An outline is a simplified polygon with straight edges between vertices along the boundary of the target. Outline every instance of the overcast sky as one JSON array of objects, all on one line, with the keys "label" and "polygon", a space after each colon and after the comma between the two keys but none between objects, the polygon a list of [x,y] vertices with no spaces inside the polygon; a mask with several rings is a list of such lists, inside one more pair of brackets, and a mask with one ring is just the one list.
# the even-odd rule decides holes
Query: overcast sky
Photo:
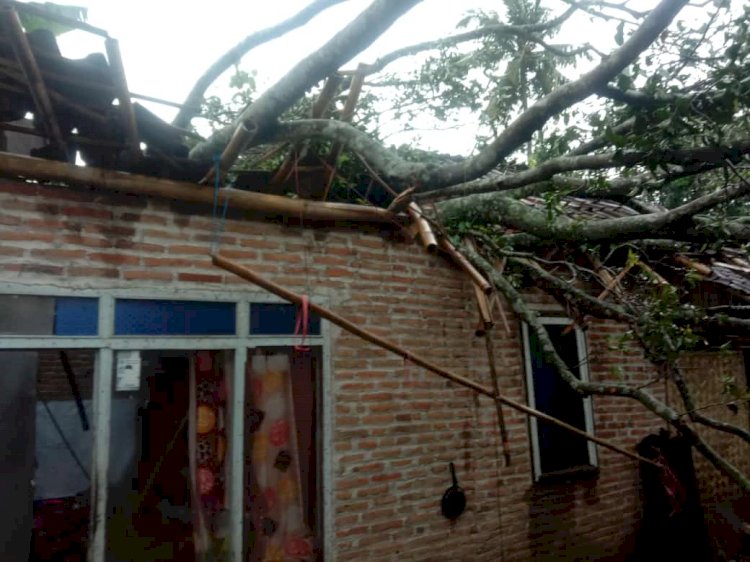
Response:
[{"label": "overcast sky", "polygon": [[[88,23],[106,30],[113,37],[119,40],[130,91],[177,102],[182,102],[196,80],[213,61],[247,35],[282,21],[308,4],[311,0],[278,0],[274,2],[243,2],[235,0],[215,0],[200,3],[159,0],[132,0],[128,2],[114,2],[110,0],[65,0],[69,3],[88,7]],[[303,27],[252,51],[243,59],[242,68],[258,70],[259,89],[269,86],[307,54],[321,45],[366,7],[371,0],[351,0],[326,11]],[[402,46],[445,36],[456,32],[455,24],[468,9],[497,9],[501,3],[496,0],[473,0],[469,1],[425,0],[410,11],[369,49],[356,57],[355,62],[372,62],[380,55]],[[103,50],[103,40],[90,34],[76,31],[60,36],[59,42],[64,55],[73,58],[82,57],[91,52]],[[456,151],[457,140],[455,130],[442,133],[428,134],[429,140],[424,146],[447,151]],[[467,127],[461,136],[462,153],[472,148],[473,127]],[[165,107],[148,106],[170,121],[176,110]],[[405,142],[407,137],[388,139],[393,142]]]},{"label": "overcast sky", "polygon": [[[199,3],[186,2],[178,4],[167,0],[132,0],[128,2],[113,2],[109,0],[67,0],[88,8],[88,23],[104,29],[119,40],[131,91],[177,101],[182,100],[200,74],[223,53],[247,35],[282,21],[302,9],[311,0],[279,0],[275,2],[242,2],[235,0],[215,0]],[[252,51],[243,61],[243,67],[258,69],[261,83],[275,81],[304,56],[321,45],[356,16],[370,1],[351,0],[324,12],[304,27]],[[358,61],[373,61],[378,55],[408,44],[444,36],[455,31],[455,23],[466,10],[473,7],[489,9],[500,4],[495,0],[473,0],[469,2],[448,2],[444,0],[425,0],[399,21],[368,51],[357,57]],[[88,34],[73,32],[59,38],[65,56],[81,57],[95,49],[102,50],[101,40]]]},{"label": "overcast sky", "polygon": [[[312,0],[277,0],[273,2],[258,2],[231,0],[212,0],[208,2],[176,2],[172,0],[131,0],[127,2],[115,2],[111,0],[61,0],[88,8],[88,23],[107,30],[111,36],[119,40],[130,91],[181,103],[195,81],[214,60],[247,35],[282,21],[297,12]],[[251,51],[243,60],[242,69],[257,69],[259,90],[268,87],[307,54],[321,45],[356,16],[372,0],[351,0],[324,12],[304,27]],[[398,21],[371,48],[357,56],[351,66],[359,62],[372,62],[380,55],[403,46],[456,33],[455,23],[470,9],[499,9],[503,4],[498,0],[424,0]],[[448,152],[466,153],[473,147],[474,123],[468,123],[464,130],[431,133],[425,136],[422,146]],[[101,38],[75,30],[60,37],[59,42],[65,56],[78,58],[94,51],[104,51]],[[582,18],[570,36],[561,39],[569,42],[602,40],[611,43],[612,32],[600,23],[595,26]],[[148,106],[170,121],[176,110],[162,106]],[[549,0],[548,5],[554,6],[553,13],[558,14],[565,10],[566,4]],[[408,138],[395,136],[390,142],[405,142]],[[642,4],[653,5],[655,1],[643,0]]]}]

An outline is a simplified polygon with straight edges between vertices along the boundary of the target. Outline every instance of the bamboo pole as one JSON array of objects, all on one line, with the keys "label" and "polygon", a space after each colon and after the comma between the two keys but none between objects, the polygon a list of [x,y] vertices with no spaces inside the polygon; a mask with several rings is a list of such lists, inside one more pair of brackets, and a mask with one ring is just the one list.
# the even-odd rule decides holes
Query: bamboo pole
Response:
[{"label": "bamboo pole", "polygon": [[494,322],[492,317],[490,303],[487,294],[483,292],[481,288],[474,283],[472,285],[474,290],[481,322],[484,325],[485,329],[490,328],[494,326]]},{"label": "bamboo pole", "polygon": [[423,215],[422,211],[418,205],[412,202],[407,206],[407,212],[417,228],[418,233],[423,246],[430,252],[435,250],[438,246],[438,242],[430,224],[422,215]]},{"label": "bamboo pole", "polygon": [[[397,213],[401,212],[407,208],[412,201],[412,195],[416,188],[415,187],[411,187],[404,190],[397,195],[388,206],[388,210],[392,212]],[[371,180],[371,185],[375,180]]]},{"label": "bamboo pole", "polygon": [[[86,186],[112,191],[213,205],[213,188],[196,184],[88,167],[80,167],[54,161],[0,152],[0,175]],[[269,216],[286,216],[308,220],[389,223],[397,222],[394,215],[381,208],[349,204],[311,201],[296,199],[229,188],[221,188],[218,195],[219,203],[224,204],[228,199],[228,205],[232,208],[256,212]]]},{"label": "bamboo pole", "polygon": [[[565,429],[597,444],[636,460],[658,466],[659,464],[627,450],[609,441],[590,434],[545,413],[501,395],[496,395],[493,390],[470,379],[443,368],[420,356],[410,352],[393,342],[359,326],[330,310],[312,302],[308,302],[310,311],[365,340],[389,351],[437,375],[531,416],[541,419]],[[252,270],[218,254],[211,254],[213,264],[242,278],[294,304],[302,305],[304,297],[285,288],[257,274]]]},{"label": "bamboo pole", "polygon": [[[351,82],[348,96],[339,118],[343,122],[350,122],[352,118],[361,93],[365,78],[364,66],[360,63],[358,70],[362,69],[362,71],[355,74]],[[334,142],[327,157],[327,161],[333,168],[326,177],[325,186],[323,194],[323,200],[327,199],[331,187],[336,175],[336,169],[338,161],[344,146],[341,142]]]},{"label": "bamboo pole", "polygon": [[708,266],[704,264],[691,260],[685,256],[681,255],[677,255],[675,258],[676,262],[686,266],[694,270],[704,277],[710,277],[712,274],[712,269]]},{"label": "bamboo pole", "polygon": [[124,68],[118,41],[108,37],[105,41],[105,47],[114,82],[115,89],[119,103],[119,113],[132,161],[136,161],[141,158],[140,143],[137,128],[135,113],[131,101]]},{"label": "bamboo pole", "polygon": [[450,255],[454,262],[469,275],[473,282],[477,284],[486,294],[490,294],[493,290],[491,285],[455,247],[445,236],[441,236],[438,241],[441,248]]},{"label": "bamboo pole", "polygon": [[506,467],[511,465],[510,449],[507,428],[500,398],[502,397],[499,384],[499,377],[497,371],[494,352],[494,343],[491,334],[492,326],[485,325],[485,331],[484,336],[491,378],[494,394],[494,399],[504,458]]},{"label": "bamboo pole", "polygon": [[[342,77],[338,74],[332,74],[326,81],[318,97],[313,105],[311,113],[311,118],[316,119],[324,118],[326,114],[327,110],[341,83]],[[304,141],[295,144],[282,163],[274,174],[270,182],[271,186],[281,184],[287,180],[294,170],[301,155],[306,154],[310,142]]]},{"label": "bamboo pole", "polygon": [[13,8],[6,5],[1,9],[3,18],[11,37],[11,43],[26,80],[36,108],[48,134],[55,144],[67,154],[67,148],[53,108],[51,100],[40,71],[17,13]]}]

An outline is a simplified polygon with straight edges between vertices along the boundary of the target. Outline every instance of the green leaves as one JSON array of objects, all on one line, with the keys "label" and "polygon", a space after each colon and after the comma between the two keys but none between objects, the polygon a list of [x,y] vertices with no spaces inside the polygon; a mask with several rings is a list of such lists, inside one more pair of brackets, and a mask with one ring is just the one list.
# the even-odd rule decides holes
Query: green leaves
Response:
[{"label": "green leaves", "polygon": [[[27,33],[39,29],[45,29],[51,31],[54,35],[58,36],[75,29],[73,26],[67,25],[48,18],[22,11],[19,11],[19,17],[24,28]],[[88,9],[86,8],[77,6],[56,4],[49,2],[42,3],[34,2],[29,2],[28,4],[52,13],[70,18],[81,22],[86,21]]]}]

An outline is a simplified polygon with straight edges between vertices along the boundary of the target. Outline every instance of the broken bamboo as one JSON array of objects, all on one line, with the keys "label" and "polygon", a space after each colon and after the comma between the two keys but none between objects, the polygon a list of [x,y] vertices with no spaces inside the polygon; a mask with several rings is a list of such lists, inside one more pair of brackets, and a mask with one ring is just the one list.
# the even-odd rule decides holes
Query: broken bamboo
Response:
[{"label": "broken bamboo", "polygon": [[[180,201],[213,204],[214,194],[211,188],[195,184],[95,168],[81,167],[59,162],[0,152],[0,175],[78,185],[125,193],[157,197]],[[228,199],[228,205],[233,208],[260,213],[269,216],[285,216],[308,220],[389,223],[396,221],[393,214],[381,208],[359,205],[302,200],[223,187],[218,194],[218,201],[222,206]]]},{"label": "broken bamboo", "polygon": [[7,29],[11,35],[11,42],[14,52],[25,77],[28,87],[41,121],[43,122],[48,135],[63,152],[67,154],[67,149],[51,100],[35,58],[16,11],[10,7],[3,7],[1,10]]},{"label": "broken bamboo", "polygon": [[440,236],[438,241],[440,248],[450,255],[456,265],[458,266],[468,274],[474,283],[476,283],[486,294],[490,294],[493,289],[489,282],[476,269],[455,247],[445,236]]},{"label": "broken bamboo", "polygon": [[434,251],[438,245],[437,239],[430,224],[424,217],[421,208],[415,203],[410,203],[407,208],[407,212],[416,226],[423,246],[430,252]]},{"label": "broken bamboo", "polygon": [[211,254],[213,264],[242,278],[294,304],[300,305],[307,301],[310,311],[365,340],[389,351],[437,375],[524,413],[558,426],[604,447],[636,460],[658,466],[659,464],[627,450],[609,441],[590,434],[578,428],[531,407],[501,395],[496,395],[492,389],[463,376],[443,368],[416,354],[412,353],[393,342],[361,327],[332,311],[326,308],[309,301],[303,296],[286,289],[275,283],[257,274],[250,269],[218,254]]},{"label": "broken bamboo", "polygon": [[675,257],[675,261],[692,269],[704,277],[710,277],[713,273],[711,268],[704,264],[691,260],[683,255],[678,255]]}]

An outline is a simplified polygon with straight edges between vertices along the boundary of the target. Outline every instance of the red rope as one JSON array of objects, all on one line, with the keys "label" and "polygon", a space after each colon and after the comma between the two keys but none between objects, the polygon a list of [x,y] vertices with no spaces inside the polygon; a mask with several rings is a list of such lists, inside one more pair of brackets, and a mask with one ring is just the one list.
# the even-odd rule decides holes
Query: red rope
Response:
[{"label": "red rope", "polygon": [[308,334],[309,324],[309,299],[307,295],[302,295],[302,300],[299,310],[298,308],[294,336],[301,335],[301,343],[293,347],[296,351],[305,352],[310,350],[310,346],[304,345]]}]

